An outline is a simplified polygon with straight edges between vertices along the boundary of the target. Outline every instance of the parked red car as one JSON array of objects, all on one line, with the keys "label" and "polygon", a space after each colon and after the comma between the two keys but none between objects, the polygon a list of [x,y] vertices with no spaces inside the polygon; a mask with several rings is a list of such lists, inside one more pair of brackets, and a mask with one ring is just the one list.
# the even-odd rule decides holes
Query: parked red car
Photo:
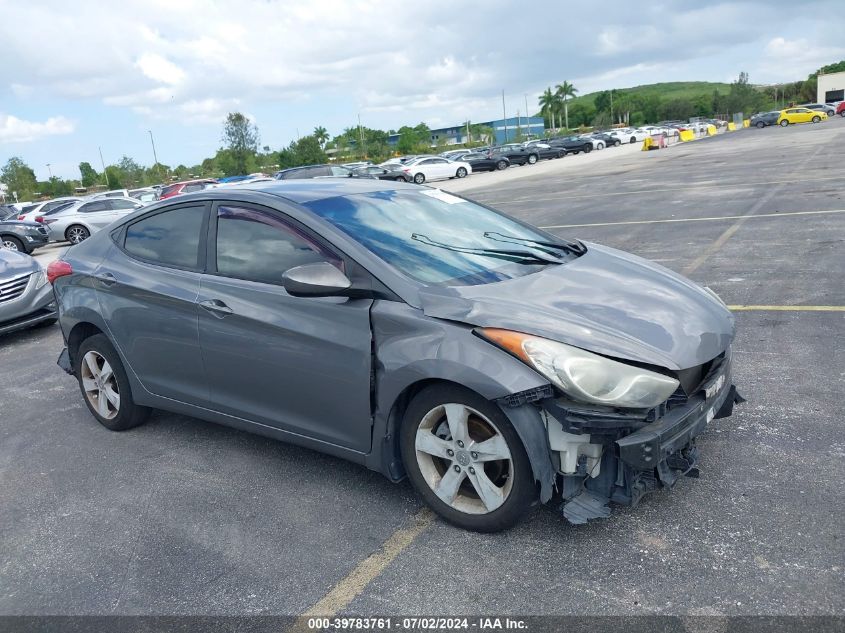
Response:
[{"label": "parked red car", "polygon": [[185,193],[197,191],[207,188],[209,185],[218,183],[213,179],[203,179],[199,180],[193,180],[174,183],[162,189],[159,199],[161,200]]},{"label": "parked red car", "polygon": [[841,101],[838,105],[836,109],[836,114],[841,115],[839,116],[845,117],[845,101]]}]

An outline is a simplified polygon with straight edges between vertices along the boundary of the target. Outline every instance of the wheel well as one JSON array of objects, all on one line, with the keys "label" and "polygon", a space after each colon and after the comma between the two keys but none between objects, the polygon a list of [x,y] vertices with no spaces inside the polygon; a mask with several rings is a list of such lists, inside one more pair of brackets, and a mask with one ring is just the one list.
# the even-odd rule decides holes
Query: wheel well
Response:
[{"label": "wheel well", "polygon": [[71,367],[76,367],[75,361],[76,355],[83,341],[92,336],[103,333],[98,327],[88,322],[81,322],[74,326],[68,337],[68,350]]},{"label": "wheel well", "polygon": [[384,453],[381,458],[382,463],[385,467],[383,472],[389,472],[392,480],[398,481],[405,477],[405,471],[399,444],[399,431],[405,412],[413,398],[425,388],[437,384],[463,386],[456,382],[440,379],[423,379],[405,387],[395,399],[389,412],[384,438],[374,438],[374,442],[384,442],[383,449]]},{"label": "wheel well", "polygon": [[65,230],[65,236],[67,236],[68,230],[69,232],[72,228],[77,227],[84,228],[85,230],[89,230],[84,225],[77,223],[76,223],[69,225]]}]

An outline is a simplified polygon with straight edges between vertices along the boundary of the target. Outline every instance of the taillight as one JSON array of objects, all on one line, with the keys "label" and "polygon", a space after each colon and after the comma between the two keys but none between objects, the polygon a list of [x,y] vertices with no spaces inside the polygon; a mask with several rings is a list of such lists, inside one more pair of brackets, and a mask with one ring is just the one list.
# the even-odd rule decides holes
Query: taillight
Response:
[{"label": "taillight", "polygon": [[21,221],[25,220],[26,216],[24,215],[19,215],[17,219],[20,221]]},{"label": "taillight", "polygon": [[44,217],[42,216],[38,216],[35,218],[35,222],[42,223],[44,222]]},{"label": "taillight", "polygon": [[44,219],[42,220],[43,224],[48,225],[54,223],[58,221],[58,219]]},{"label": "taillight", "polygon": [[73,274],[73,270],[71,264],[65,261],[59,260],[55,260],[48,265],[47,270],[47,278],[50,284],[53,284],[56,279],[60,277]]}]

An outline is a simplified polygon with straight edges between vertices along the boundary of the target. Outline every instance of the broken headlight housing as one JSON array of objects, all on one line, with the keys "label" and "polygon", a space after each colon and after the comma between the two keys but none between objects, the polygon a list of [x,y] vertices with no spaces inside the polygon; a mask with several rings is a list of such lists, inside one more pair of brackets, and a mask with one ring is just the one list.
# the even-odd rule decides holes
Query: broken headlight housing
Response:
[{"label": "broken headlight housing", "polygon": [[624,408],[651,408],[665,401],[679,386],[679,380],[652,371],[615,361],[593,353],[552,340],[512,331],[490,328],[483,328],[476,331],[484,338],[508,351],[535,369],[573,399],[584,402]]}]

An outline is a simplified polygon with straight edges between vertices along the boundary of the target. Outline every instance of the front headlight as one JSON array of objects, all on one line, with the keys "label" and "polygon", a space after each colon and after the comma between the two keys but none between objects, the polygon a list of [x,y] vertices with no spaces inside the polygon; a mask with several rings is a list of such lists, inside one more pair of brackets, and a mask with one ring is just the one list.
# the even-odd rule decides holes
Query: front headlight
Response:
[{"label": "front headlight", "polygon": [[36,277],[36,284],[35,286],[36,290],[42,288],[47,282],[47,278],[44,270],[42,268],[39,272],[35,273]]},{"label": "front headlight", "polygon": [[507,330],[484,328],[476,330],[481,336],[515,355],[535,369],[575,400],[609,406],[631,408],[649,408],[664,402],[678,387],[680,381],[664,375],[612,360],[562,343],[539,337]]}]

